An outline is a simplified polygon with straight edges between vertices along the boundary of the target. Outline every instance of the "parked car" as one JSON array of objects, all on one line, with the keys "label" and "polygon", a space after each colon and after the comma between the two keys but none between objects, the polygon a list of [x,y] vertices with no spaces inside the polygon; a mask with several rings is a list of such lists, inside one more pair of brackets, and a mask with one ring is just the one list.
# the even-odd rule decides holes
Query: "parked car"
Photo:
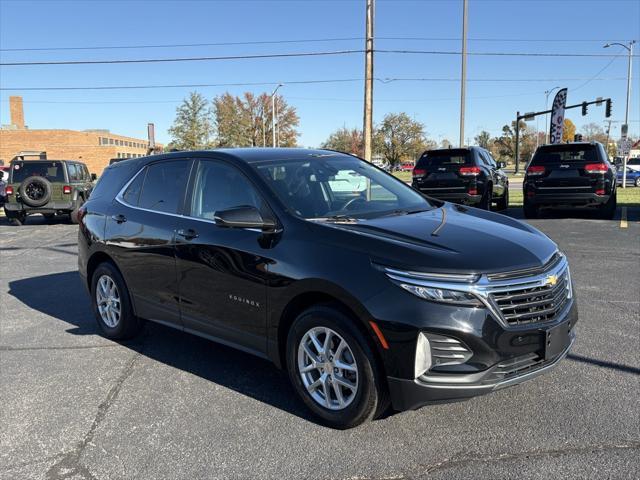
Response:
[{"label": "parked car", "polygon": [[[297,394],[325,425],[347,429],[382,414],[390,403],[397,410],[413,409],[432,402],[452,401],[484,394],[534,378],[557,365],[573,345],[578,317],[567,260],[550,238],[527,224],[502,215],[428,199],[395,177],[354,156],[323,150],[254,148],[173,153],[119,162],[106,168],[88,202],[80,210],[78,270],[88,290],[99,327],[107,338],[124,339],[137,335],[146,319],[201,336],[268,359],[286,370]],[[365,178],[367,187],[356,197],[351,190],[335,189],[338,179],[355,175]]]},{"label": "parked car", "polygon": [[[626,179],[626,185],[631,186],[640,187],[640,170],[634,170],[627,166]],[[621,186],[623,182],[623,170],[618,168],[617,173],[617,185]]]},{"label": "parked car", "polygon": [[524,214],[526,218],[536,218],[541,208],[558,208],[576,207],[597,209],[604,218],[612,218],[616,213],[616,168],[609,160],[606,151],[599,142],[575,142],[575,143],[544,145],[538,148],[527,168],[523,182]]},{"label": "parked car", "polygon": [[90,175],[86,165],[78,161],[62,160],[15,160],[10,162],[8,184],[6,188],[6,202],[4,206],[6,216],[16,225],[22,225],[30,214],[43,214],[45,218],[51,219],[57,215],[68,215],[72,222],[76,222],[76,214],[78,209],[88,198],[93,187],[92,181],[96,175]]},{"label": "parked car", "polygon": [[494,201],[498,210],[508,209],[509,199],[508,176],[501,170],[506,165],[502,162],[496,162],[488,151],[479,147],[431,150],[424,152],[417,162],[413,172],[413,187],[423,193],[435,198],[478,207],[489,211]]},{"label": "parked car", "polygon": [[6,190],[8,175],[8,167],[0,166],[0,207],[3,206],[6,201]]},{"label": "parked car", "polygon": [[399,168],[399,171],[407,172],[411,172],[413,170],[414,166],[414,164],[412,163],[402,163]]},{"label": "parked car", "polygon": [[640,157],[634,157],[636,158],[632,158],[628,159],[627,163],[627,167],[635,171],[640,171]]}]

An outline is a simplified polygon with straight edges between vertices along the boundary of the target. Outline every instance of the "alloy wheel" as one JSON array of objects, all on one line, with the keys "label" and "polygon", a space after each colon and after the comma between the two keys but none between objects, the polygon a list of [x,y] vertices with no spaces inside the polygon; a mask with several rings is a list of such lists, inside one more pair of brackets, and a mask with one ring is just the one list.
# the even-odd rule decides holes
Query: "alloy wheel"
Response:
[{"label": "alloy wheel", "polygon": [[102,275],[98,280],[96,287],[96,300],[100,316],[105,325],[111,328],[115,328],[119,323],[121,316],[121,298],[117,287],[113,279],[107,275]]},{"label": "alloy wheel", "polygon": [[325,327],[314,327],[304,334],[298,345],[298,370],[303,384],[312,399],[322,407],[332,410],[341,410],[349,406],[353,401],[358,391],[358,373],[357,364],[351,348],[345,339],[332,329]]}]

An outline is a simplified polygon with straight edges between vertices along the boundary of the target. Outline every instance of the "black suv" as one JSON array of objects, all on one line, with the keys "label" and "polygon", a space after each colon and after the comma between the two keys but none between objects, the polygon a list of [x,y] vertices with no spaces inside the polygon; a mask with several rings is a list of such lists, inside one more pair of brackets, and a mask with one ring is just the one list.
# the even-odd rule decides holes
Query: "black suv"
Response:
[{"label": "black suv", "polygon": [[390,402],[396,410],[416,408],[427,403],[466,398],[514,385],[550,370],[567,354],[574,340],[577,312],[567,260],[549,238],[523,222],[498,214],[428,199],[391,175],[354,156],[325,150],[255,148],[173,153],[115,163],[106,169],[88,202],[79,211],[79,270],[89,291],[99,327],[108,338],[123,339],[137,334],[146,319],[223,343],[270,360],[287,369],[293,387],[304,403],[328,425],[346,429],[383,413]]},{"label": "black suv", "polygon": [[509,199],[508,176],[501,170],[506,165],[502,162],[496,162],[488,151],[479,147],[432,150],[424,152],[417,162],[413,172],[413,181],[412,186],[421,192],[435,198],[475,206],[487,210],[491,208],[494,201],[499,211],[508,208]]},{"label": "black suv", "polygon": [[91,192],[95,178],[95,174],[90,175],[86,165],[78,161],[62,160],[15,160],[10,162],[8,184],[6,188],[6,203],[4,207],[6,216],[16,225],[22,225],[26,220],[27,215],[34,214],[43,214],[46,219],[51,219],[58,215],[68,215],[73,224],[77,222],[77,211],[88,198]]},{"label": "black suv", "polygon": [[523,184],[524,203],[523,204],[525,218],[536,218],[541,208],[561,207],[584,207],[597,209],[604,218],[613,218],[616,211],[616,167],[610,162],[604,147],[598,142],[578,142],[574,143],[543,145],[537,149],[527,168]]}]

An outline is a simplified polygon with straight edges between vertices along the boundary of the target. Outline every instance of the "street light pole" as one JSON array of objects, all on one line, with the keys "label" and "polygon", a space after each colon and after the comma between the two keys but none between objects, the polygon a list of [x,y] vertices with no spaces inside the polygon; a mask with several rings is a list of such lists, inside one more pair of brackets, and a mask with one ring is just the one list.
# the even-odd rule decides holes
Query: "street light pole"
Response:
[{"label": "street light pole", "polygon": [[[551,93],[558,89],[560,89],[560,87],[556,86],[549,90],[545,91],[545,110],[548,110],[548,99]],[[548,134],[549,130],[548,119],[548,113],[546,113],[545,116],[545,144],[548,143]]]},{"label": "street light pole", "polygon": [[374,16],[375,10],[374,0],[366,0],[365,25],[366,34],[365,45],[365,78],[363,127],[364,159],[370,163],[372,160],[373,128],[373,121],[372,117],[373,113],[373,60]]},{"label": "street light pole", "polygon": [[283,84],[278,84],[271,94],[272,112],[272,147],[275,148],[276,144],[276,124],[275,103],[275,96],[279,88],[283,86]]},{"label": "street light pole", "polygon": [[[632,75],[632,69],[633,47],[636,41],[633,40],[627,45],[618,42],[608,43],[602,48],[608,48],[611,46],[616,45],[621,46],[628,51],[628,61],[627,84],[625,118],[625,125],[628,130],[628,118],[630,102]],[[628,155],[624,155],[623,166],[623,171],[622,188],[626,188],[626,172]]]},{"label": "street light pole", "polygon": [[460,148],[464,146],[465,111],[466,68],[467,46],[467,27],[468,5],[468,0],[463,0],[463,18],[462,41],[461,77],[461,89],[460,112],[460,123],[459,144]]}]

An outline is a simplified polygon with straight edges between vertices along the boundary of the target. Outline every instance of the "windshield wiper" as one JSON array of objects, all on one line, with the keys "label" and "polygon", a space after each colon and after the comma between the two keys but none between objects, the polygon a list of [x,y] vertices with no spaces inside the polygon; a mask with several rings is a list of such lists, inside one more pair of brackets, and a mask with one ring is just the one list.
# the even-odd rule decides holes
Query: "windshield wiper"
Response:
[{"label": "windshield wiper", "polygon": [[430,210],[431,209],[425,208],[422,208],[418,209],[400,209],[394,210],[383,215],[381,216],[390,216],[405,215],[409,215],[419,213]]},{"label": "windshield wiper", "polygon": [[310,218],[306,220],[313,221],[331,221],[338,222],[353,223],[357,223],[358,219],[354,217],[343,214],[338,215],[333,215],[320,217]]}]

